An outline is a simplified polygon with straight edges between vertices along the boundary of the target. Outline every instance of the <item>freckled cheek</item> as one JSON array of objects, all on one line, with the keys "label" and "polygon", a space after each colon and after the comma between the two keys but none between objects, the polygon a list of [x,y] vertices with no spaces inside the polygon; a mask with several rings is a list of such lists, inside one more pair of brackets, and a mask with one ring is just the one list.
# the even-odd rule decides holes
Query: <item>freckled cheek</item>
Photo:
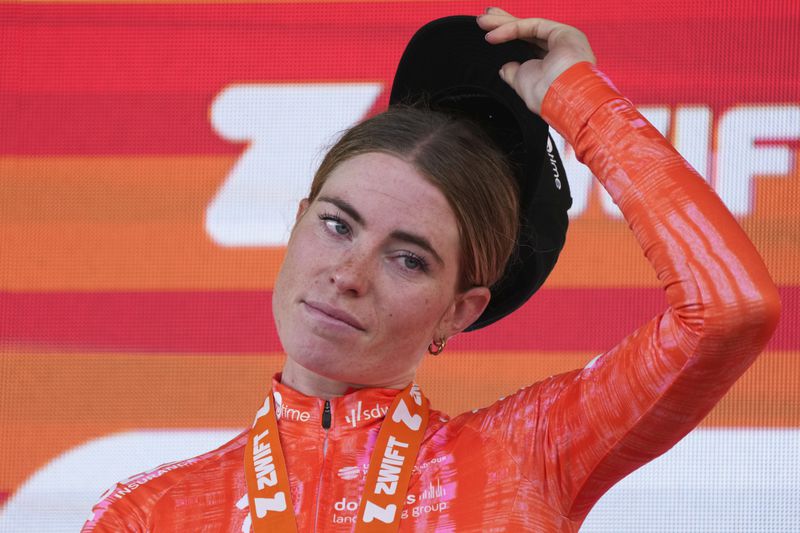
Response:
[{"label": "freckled cheek", "polygon": [[285,266],[289,268],[291,276],[302,283],[315,281],[314,274],[328,268],[333,256],[331,250],[327,249],[324,243],[313,235],[313,232],[307,231],[295,236],[290,243],[284,260]]},{"label": "freckled cheek", "polygon": [[433,300],[430,297],[422,295],[416,298],[406,292],[406,297],[396,300],[390,310],[386,314],[386,318],[404,329],[408,329],[412,333],[420,333],[420,328],[424,328],[436,321],[439,317],[433,304]]}]

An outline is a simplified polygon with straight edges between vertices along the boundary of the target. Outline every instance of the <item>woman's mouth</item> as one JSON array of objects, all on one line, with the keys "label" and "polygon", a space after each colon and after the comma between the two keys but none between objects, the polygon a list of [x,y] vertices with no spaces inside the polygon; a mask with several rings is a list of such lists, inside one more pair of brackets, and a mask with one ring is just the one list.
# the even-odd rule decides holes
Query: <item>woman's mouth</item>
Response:
[{"label": "woman's mouth", "polygon": [[316,301],[303,300],[302,302],[308,312],[313,315],[323,320],[340,323],[359,331],[365,331],[364,326],[356,317],[344,310],[322,302]]}]

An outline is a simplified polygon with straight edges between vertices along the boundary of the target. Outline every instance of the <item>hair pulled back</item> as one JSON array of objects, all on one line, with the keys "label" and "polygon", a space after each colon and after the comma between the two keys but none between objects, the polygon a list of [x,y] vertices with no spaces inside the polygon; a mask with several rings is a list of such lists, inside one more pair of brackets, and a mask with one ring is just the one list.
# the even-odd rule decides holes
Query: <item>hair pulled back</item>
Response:
[{"label": "hair pulled back", "polygon": [[330,173],[342,162],[360,154],[380,152],[395,156],[410,164],[425,178],[442,192],[453,210],[459,226],[460,244],[459,278],[461,290],[476,286],[491,286],[501,277],[514,246],[518,230],[518,193],[515,179],[504,155],[481,129],[470,121],[428,109],[397,106],[366,120],[347,130],[325,156],[313,179],[309,195],[309,202],[316,198]]}]

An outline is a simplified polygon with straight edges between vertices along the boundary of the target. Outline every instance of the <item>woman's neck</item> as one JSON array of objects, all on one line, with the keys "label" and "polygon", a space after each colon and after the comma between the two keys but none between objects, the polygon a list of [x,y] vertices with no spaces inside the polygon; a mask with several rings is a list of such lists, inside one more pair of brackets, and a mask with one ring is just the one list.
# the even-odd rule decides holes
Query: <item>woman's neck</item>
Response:
[{"label": "woman's neck", "polygon": [[329,399],[342,396],[353,390],[371,387],[403,389],[411,379],[407,380],[402,384],[392,384],[368,385],[343,382],[325,377],[304,367],[287,357],[281,375],[281,383],[305,395],[325,399]]},{"label": "woman's neck", "polygon": [[346,392],[355,388],[363,388],[359,386],[327,378],[307,369],[296,363],[291,358],[287,358],[281,374],[281,383],[305,395],[325,399],[330,399],[336,397],[343,396]]}]

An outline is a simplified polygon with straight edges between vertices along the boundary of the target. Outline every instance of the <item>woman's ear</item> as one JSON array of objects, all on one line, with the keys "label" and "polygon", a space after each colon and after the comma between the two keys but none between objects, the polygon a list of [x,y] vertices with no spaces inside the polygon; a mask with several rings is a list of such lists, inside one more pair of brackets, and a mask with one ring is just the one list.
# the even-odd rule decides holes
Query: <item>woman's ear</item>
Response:
[{"label": "woman's ear", "polygon": [[473,287],[461,293],[457,294],[449,314],[448,324],[444,329],[447,333],[447,337],[451,337],[464,330],[480,317],[491,299],[491,293],[488,287]]}]

